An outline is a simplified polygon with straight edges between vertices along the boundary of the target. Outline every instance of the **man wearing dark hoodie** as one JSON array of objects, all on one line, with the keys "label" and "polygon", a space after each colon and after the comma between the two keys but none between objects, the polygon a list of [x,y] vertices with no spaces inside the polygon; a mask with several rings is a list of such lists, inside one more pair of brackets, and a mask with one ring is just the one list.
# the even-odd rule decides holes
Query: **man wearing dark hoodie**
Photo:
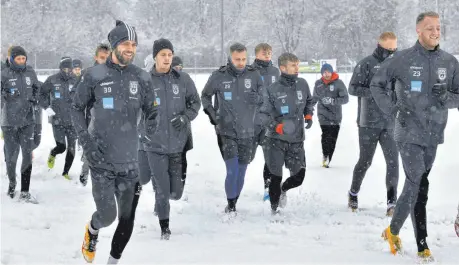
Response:
[{"label": "man wearing dark hoodie", "polygon": [[[38,104],[33,107],[34,108],[35,122],[34,132],[33,149],[34,150],[39,146],[41,142],[42,120],[42,110]],[[10,46],[8,49],[6,59],[4,63],[2,61],[2,70],[3,70],[10,67],[10,63],[11,51],[14,46]],[[38,82],[38,85],[40,88],[43,83],[39,81],[36,82]],[[0,132],[0,136],[3,141],[3,132]],[[18,144],[17,148],[19,153],[19,150],[20,146]],[[32,153],[32,160],[33,158],[33,151]]]},{"label": "man wearing dark hoodie", "polygon": [[72,59],[69,57],[62,57],[59,66],[60,72],[48,77],[44,82],[40,92],[40,104],[47,114],[53,129],[53,133],[56,145],[51,151],[47,161],[49,169],[54,168],[55,160],[56,156],[63,153],[67,150],[64,167],[62,175],[66,179],[70,180],[69,172],[75,156],[76,134],[71,118],[72,99],[74,92],[74,85],[76,81],[72,73]]},{"label": "man wearing dark hoodie", "polygon": [[[255,48],[255,55],[256,57],[252,65],[252,67],[258,70],[262,78],[264,89],[268,89],[272,84],[278,80],[280,73],[278,68],[274,67],[271,60],[272,58],[272,48],[269,44],[265,43],[259,43]],[[266,133],[265,127],[261,125],[261,121],[258,114],[255,121],[255,135],[253,145],[253,149],[252,160],[254,159],[258,146],[261,146]],[[263,171],[264,187],[264,192],[263,199],[264,201],[269,199],[269,176],[266,163],[265,162]]]},{"label": "man wearing dark hoodie", "polygon": [[8,178],[9,178],[8,196],[14,199],[16,184],[16,165],[19,153],[20,146],[22,153],[21,178],[21,193],[19,199],[31,203],[39,203],[29,192],[32,163],[33,138],[35,123],[34,107],[38,104],[37,100],[40,87],[36,74],[32,67],[26,64],[27,60],[27,55],[25,50],[19,46],[14,46],[11,50],[11,55],[9,59],[10,67],[4,69],[1,73],[1,116],[0,123],[4,138],[4,152]]},{"label": "man wearing dark hoodie", "polygon": [[380,35],[377,48],[374,50],[373,54],[365,58],[358,63],[355,69],[349,85],[349,94],[358,97],[359,110],[358,115],[359,144],[360,152],[359,159],[354,168],[352,182],[348,197],[348,207],[355,211],[358,209],[358,194],[365,175],[371,164],[379,141],[386,163],[386,173],[387,205],[386,216],[392,216],[397,197],[397,190],[399,175],[399,163],[397,147],[393,137],[394,117],[385,115],[377,105],[371,94],[370,87],[371,80],[379,68],[381,63],[389,56],[395,52],[397,48],[397,36],[392,32],[385,32]]},{"label": "man wearing dark hoodie", "polygon": [[[269,186],[269,197],[271,204],[272,214],[278,214],[278,207],[285,208],[287,201],[287,191],[300,186],[304,180],[306,168],[306,162],[304,146],[305,134],[305,128],[308,129],[312,126],[312,118],[314,106],[314,102],[307,82],[302,78],[298,78],[299,64],[299,60],[294,54],[288,53],[284,53],[279,58],[279,67],[282,73],[278,81],[271,85],[269,89],[264,91],[264,95],[263,104],[260,110],[260,116],[262,123],[267,130],[266,137],[266,144],[262,145],[270,181]],[[282,173],[284,163],[290,171],[290,177],[282,183]]]},{"label": "man wearing dark hoodie", "polygon": [[454,56],[440,49],[441,27],[439,14],[435,12],[425,12],[417,16],[416,23],[416,31],[419,39],[413,46],[387,58],[373,77],[370,87],[371,93],[378,107],[388,116],[395,115],[394,139],[397,143],[406,177],[403,189],[397,201],[389,227],[384,230],[382,235],[388,242],[391,251],[394,255],[401,250],[402,245],[399,234],[407,218],[411,214],[419,256],[424,261],[430,262],[433,258],[427,243],[427,215],[426,206],[428,198],[429,182],[428,178],[434,163],[438,146],[444,142],[444,130],[447,124],[448,116],[448,109],[459,107],[459,62]]},{"label": "man wearing dark hoodie", "polygon": [[[115,28],[110,31],[108,38],[113,51],[105,64],[98,65],[87,69],[78,84],[73,100],[72,119],[86,158],[89,162],[91,173],[92,192],[96,206],[96,210],[93,214],[90,222],[86,225],[82,251],[84,259],[90,263],[94,261],[99,230],[112,224],[118,215],[118,224],[113,237],[108,264],[117,264],[132,234],[136,209],[141,190],[138,175],[137,143],[138,139],[137,125],[141,112],[149,113],[153,103],[147,100],[146,95],[147,91],[152,89],[150,74],[132,64],[138,43],[135,28],[117,19]],[[88,106],[91,106],[91,119],[88,127],[85,113]]]},{"label": "man wearing dark hoodie", "polygon": [[[103,43],[98,45],[95,51],[94,62],[94,66],[101,64],[105,64],[106,61],[108,56],[109,56],[110,48],[107,44]],[[81,159],[82,163],[82,165],[81,172],[79,177],[80,181],[80,183],[84,186],[86,186],[89,173],[89,165],[87,159],[86,160],[83,152]],[[90,117],[90,112],[91,106],[89,105],[86,110],[85,112],[86,122],[87,120],[87,125],[89,125]],[[78,83],[81,77],[86,71],[86,69],[84,69],[78,79],[77,81]]]},{"label": "man wearing dark hoodie", "polygon": [[323,167],[328,168],[334,153],[342,119],[342,106],[348,103],[349,99],[346,87],[331,65],[326,63],[322,65],[321,70],[322,78],[316,81],[313,94],[314,103],[318,103],[317,113],[322,132],[321,140],[323,156],[322,165]]},{"label": "man wearing dark hoodie", "polygon": [[[166,39],[157,39],[153,45],[153,56],[155,63],[151,71],[153,90],[149,91],[147,98],[155,104],[151,112],[145,112],[144,117],[152,117],[148,119],[143,119],[144,136],[141,141],[143,149],[147,156],[152,181],[155,191],[155,208],[161,229],[161,239],[168,240],[171,233],[169,227],[170,199],[176,200],[180,199],[183,193],[183,184],[182,163],[184,148],[189,138],[191,127],[191,122],[196,118],[201,107],[201,102],[194,83],[190,76],[184,72],[179,72],[171,67],[174,51],[172,43]],[[147,175],[141,177],[141,184],[148,183]],[[140,169],[145,165],[139,165]]]},{"label": "man wearing dark hoodie", "polygon": [[[247,65],[247,48],[238,42],[230,46],[230,54],[227,65],[221,67],[210,76],[201,94],[201,98],[204,111],[208,116],[212,125],[216,126],[216,130],[221,146],[220,151],[225,162],[227,174],[226,173],[225,188],[228,204],[225,209],[225,213],[235,213],[237,201],[243,188],[246,171],[248,165],[252,159],[253,145],[253,141],[255,134],[255,116],[262,104],[262,94],[263,82],[258,71],[252,67]],[[215,104],[212,106],[212,99],[215,95]]]}]

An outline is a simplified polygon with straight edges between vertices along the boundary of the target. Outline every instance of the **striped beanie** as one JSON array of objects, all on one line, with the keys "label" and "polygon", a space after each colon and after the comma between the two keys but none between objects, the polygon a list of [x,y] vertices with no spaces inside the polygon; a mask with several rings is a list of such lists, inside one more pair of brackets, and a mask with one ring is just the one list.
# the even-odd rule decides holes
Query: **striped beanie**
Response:
[{"label": "striped beanie", "polygon": [[118,44],[122,42],[127,40],[134,41],[138,43],[137,39],[137,35],[134,27],[132,27],[122,21],[118,20],[116,20],[116,25],[114,29],[112,29],[108,35],[108,40],[113,50],[114,49],[115,49]]}]

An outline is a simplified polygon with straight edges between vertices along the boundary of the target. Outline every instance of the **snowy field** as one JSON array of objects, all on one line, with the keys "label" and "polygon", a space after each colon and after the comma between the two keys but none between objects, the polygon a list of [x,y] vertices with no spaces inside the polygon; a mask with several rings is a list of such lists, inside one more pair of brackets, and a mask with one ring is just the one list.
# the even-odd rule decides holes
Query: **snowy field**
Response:
[{"label": "snowy field", "polygon": [[[307,131],[306,148],[307,166],[306,177],[302,186],[288,193],[288,204],[284,211],[283,223],[271,223],[269,202],[262,203],[263,184],[262,177],[263,159],[260,147],[254,161],[248,168],[245,186],[238,204],[239,216],[231,222],[224,218],[223,212],[226,202],[224,189],[225,167],[218,150],[214,131],[202,109],[196,120],[192,124],[194,137],[194,149],[188,153],[189,171],[183,200],[171,202],[171,227],[172,235],[170,241],[161,241],[158,220],[153,214],[154,196],[151,185],[144,186],[137,211],[134,232],[119,264],[325,264],[415,264],[417,250],[410,218],[400,233],[406,253],[402,256],[391,256],[387,243],[380,238],[381,231],[388,226],[390,220],[386,216],[385,163],[379,146],[372,166],[368,172],[358,199],[363,211],[352,213],[347,208],[347,192],[350,186],[353,168],[358,158],[358,139],[356,121],[357,100],[352,96],[348,105],[344,105],[342,125],[334,158],[329,169],[325,169],[320,166],[321,161],[320,128],[315,115],[312,130]],[[31,183],[31,192],[40,201],[38,205],[22,204],[6,196],[7,182],[3,151],[1,155],[1,264],[85,264],[81,251],[84,228],[95,208],[91,192],[91,184],[85,187],[79,185],[78,177],[81,164],[81,151],[78,152],[70,174],[74,180],[69,181],[61,177],[65,155],[57,156],[55,168],[49,172],[46,163],[48,154],[54,143],[51,127],[44,118],[42,144],[34,153],[34,164]],[[459,144],[459,111],[450,109],[449,121],[445,134],[446,144],[440,146],[435,165],[429,177],[430,187],[428,210],[429,245],[438,264],[459,264],[459,239],[454,232],[453,224],[459,199],[459,166],[457,155]],[[116,223],[101,231],[95,263],[105,264],[108,258],[112,236],[116,227]],[[202,89],[208,76],[190,74],[195,79],[198,90]],[[399,193],[403,187],[404,175],[400,167]],[[315,75],[308,75],[307,80],[312,90]],[[345,73],[341,78],[348,85],[350,75]],[[285,169],[284,179],[289,173]]]}]

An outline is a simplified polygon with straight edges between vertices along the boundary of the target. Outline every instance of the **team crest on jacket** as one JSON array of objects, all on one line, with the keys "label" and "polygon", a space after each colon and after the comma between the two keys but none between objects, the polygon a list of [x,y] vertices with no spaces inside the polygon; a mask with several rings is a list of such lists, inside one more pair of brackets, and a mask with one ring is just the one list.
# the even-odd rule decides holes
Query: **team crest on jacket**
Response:
[{"label": "team crest on jacket", "polygon": [[444,81],[446,79],[447,75],[447,69],[445,68],[438,68],[438,78],[442,81]]},{"label": "team crest on jacket", "polygon": [[70,92],[71,90],[72,92],[73,86],[73,84],[69,84],[69,88],[68,86]]},{"label": "team crest on jacket", "polygon": [[25,77],[26,83],[29,87],[31,85],[31,81],[30,77]]},{"label": "team crest on jacket", "polygon": [[334,89],[334,85],[332,85],[334,84],[330,85],[330,88],[329,86],[330,91],[332,91],[333,93]]},{"label": "team crest on jacket", "polygon": [[272,83],[275,83],[276,79],[276,77],[274,76],[272,76]]},{"label": "team crest on jacket", "polygon": [[249,89],[250,87],[251,89],[251,79],[246,79],[244,80],[245,88]]},{"label": "team crest on jacket", "polygon": [[172,84],[172,89],[174,94],[177,95],[179,92],[179,88],[178,84]]},{"label": "team crest on jacket", "polygon": [[302,100],[303,98],[302,92],[301,91],[297,91],[297,96],[299,100]]},{"label": "team crest on jacket", "polygon": [[131,94],[136,95],[138,91],[138,81],[130,81],[129,87],[130,91]]}]

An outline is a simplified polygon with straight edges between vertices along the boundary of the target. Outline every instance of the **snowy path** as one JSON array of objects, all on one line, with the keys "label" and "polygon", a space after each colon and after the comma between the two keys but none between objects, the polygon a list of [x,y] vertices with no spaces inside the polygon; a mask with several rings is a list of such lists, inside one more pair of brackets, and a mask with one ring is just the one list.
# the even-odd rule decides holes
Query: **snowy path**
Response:
[{"label": "snowy path", "polygon": [[[389,253],[387,245],[380,237],[381,232],[390,222],[385,216],[385,163],[379,146],[372,166],[369,170],[359,197],[360,204],[365,210],[352,214],[347,208],[347,193],[351,180],[352,171],[358,157],[357,130],[355,122],[356,102],[352,96],[350,103],[344,107],[344,118],[335,156],[330,169],[321,169],[320,129],[316,120],[306,139],[307,171],[305,181],[301,187],[288,193],[289,200],[285,212],[284,223],[272,223],[268,203],[262,203],[262,152],[259,148],[256,159],[249,167],[243,192],[238,204],[239,216],[230,222],[225,220],[222,213],[226,202],[224,192],[224,164],[219,154],[215,134],[202,110],[193,125],[195,148],[188,154],[189,170],[185,194],[188,199],[171,203],[171,241],[160,241],[160,229],[157,219],[153,214],[154,195],[150,184],[145,186],[139,203],[133,236],[124,253],[120,264],[232,263],[254,263],[258,264],[277,263],[319,264],[326,263],[350,263],[373,264],[378,263],[411,264],[415,262],[416,246],[410,218],[406,222],[401,235],[407,255],[403,257],[394,257]],[[30,191],[41,201],[39,205],[22,204],[5,196],[7,184],[3,152],[1,156],[1,264],[85,264],[80,252],[85,226],[95,208],[91,193],[90,183],[85,187],[80,186],[77,179],[81,163],[78,154],[70,174],[75,179],[69,182],[60,176],[65,156],[58,156],[54,170],[48,171],[46,164],[48,153],[54,142],[50,125],[44,124],[42,145],[36,150]],[[459,129],[459,112],[451,109],[446,134],[446,144],[439,148],[436,163],[430,175],[430,190],[428,208],[429,245],[439,264],[459,264],[459,240],[454,233],[453,224],[459,199],[459,166],[456,154],[459,143],[456,133]],[[111,241],[116,224],[101,231],[95,263],[105,264],[109,254]],[[401,169],[399,193],[403,187],[404,177]],[[202,88],[206,80],[199,78],[197,88]]]}]

